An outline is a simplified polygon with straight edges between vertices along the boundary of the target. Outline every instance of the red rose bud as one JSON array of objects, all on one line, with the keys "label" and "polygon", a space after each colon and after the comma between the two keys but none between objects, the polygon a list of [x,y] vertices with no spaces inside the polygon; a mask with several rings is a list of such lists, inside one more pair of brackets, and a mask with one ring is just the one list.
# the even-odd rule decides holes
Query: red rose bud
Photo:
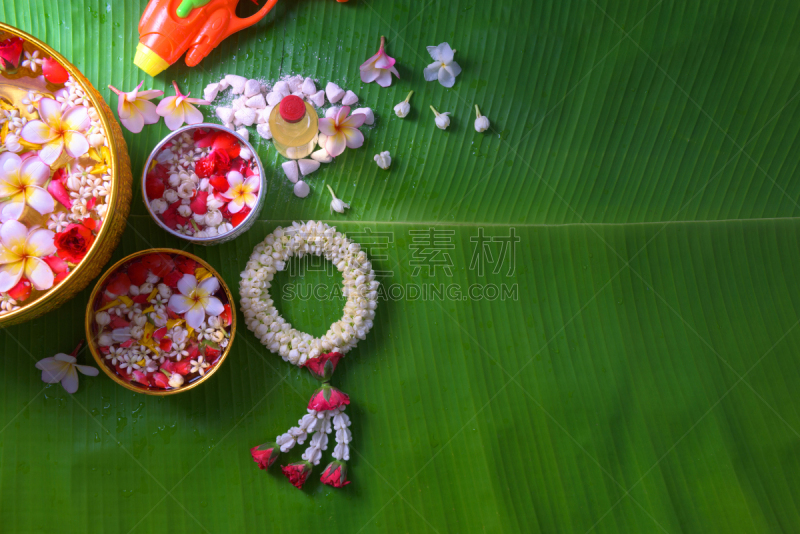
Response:
[{"label": "red rose bud", "polygon": [[336,352],[323,354],[317,357],[308,359],[301,367],[305,367],[317,378],[322,381],[329,381],[339,361],[343,356],[343,354]]},{"label": "red rose bud", "polygon": [[193,213],[200,215],[205,215],[208,209],[207,204],[207,200],[209,193],[205,191],[199,191],[191,202],[190,207]]},{"label": "red rose bud", "polygon": [[72,205],[72,201],[61,180],[53,179],[47,187],[48,193],[66,208],[71,209]]},{"label": "red rose bud", "polygon": [[48,82],[56,84],[62,84],[69,80],[69,75],[66,69],[55,60],[51,58],[45,58],[42,65],[42,71],[45,78]]},{"label": "red rose bud", "polygon": [[316,391],[311,398],[308,405],[308,409],[319,411],[324,411],[333,410],[342,406],[350,403],[348,395],[341,391],[326,384],[324,384],[321,388]]},{"label": "red rose bud", "polygon": [[61,258],[72,263],[79,263],[88,251],[96,238],[89,229],[82,225],[76,224],[70,224],[64,231],[55,235],[54,243]]},{"label": "red rose bud", "polygon": [[160,372],[155,372],[151,377],[151,385],[165,389],[169,387],[169,379],[164,374]]},{"label": "red rose bud", "polygon": [[305,461],[294,463],[281,467],[283,473],[296,488],[301,489],[303,484],[305,483],[312,469],[311,463]]},{"label": "red rose bud", "polygon": [[23,39],[16,37],[12,37],[1,42],[0,43],[0,57],[3,61],[3,65],[4,69],[13,68],[15,69],[19,67],[24,43]]},{"label": "red rose bud", "polygon": [[230,171],[236,171],[244,175],[245,170],[247,167],[247,162],[241,158],[237,158],[232,161]]},{"label": "red rose bud", "polygon": [[223,311],[220,315],[220,319],[222,322],[223,326],[230,326],[232,323],[232,310],[230,304],[225,304]]},{"label": "red rose bud", "polygon": [[262,470],[267,469],[276,461],[280,453],[280,450],[276,443],[267,443],[251,448],[250,452],[254,460]]},{"label": "red rose bud", "polygon": [[327,466],[322,475],[320,480],[325,484],[329,485],[336,488],[340,488],[350,483],[350,481],[346,480],[346,475],[347,469],[345,463],[338,461],[334,461]]},{"label": "red rose bud", "polygon": [[18,283],[8,291],[8,295],[17,302],[21,302],[26,300],[30,296],[32,289],[30,281],[26,278],[22,277]]}]

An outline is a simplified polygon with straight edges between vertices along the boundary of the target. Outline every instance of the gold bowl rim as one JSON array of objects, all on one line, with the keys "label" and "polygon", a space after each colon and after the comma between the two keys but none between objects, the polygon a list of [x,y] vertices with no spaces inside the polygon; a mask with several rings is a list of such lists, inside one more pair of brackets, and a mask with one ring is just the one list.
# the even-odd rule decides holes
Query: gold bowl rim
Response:
[{"label": "gold bowl rim", "polygon": [[[217,271],[205,260],[191,253],[176,249],[166,248],[153,248],[135,252],[121,259],[104,272],[94,286],[87,305],[85,319],[85,330],[87,345],[96,363],[113,381],[129,390],[139,393],[157,396],[163,396],[181,393],[197,387],[214,375],[224,362],[232,348],[236,330],[236,312],[233,297],[227,284]],[[97,346],[91,330],[94,318],[94,303],[100,290],[110,275],[116,272],[119,267],[138,257],[154,253],[175,254],[187,257],[197,262],[218,278],[221,287],[224,291],[231,307],[232,318],[229,342],[211,371],[193,382],[183,387],[167,390],[157,390],[135,386],[120,377],[104,363],[102,355]]]},{"label": "gold bowl rim", "polygon": [[[79,264],[56,286],[30,304],[21,306],[17,309],[0,316],[0,326],[5,322],[11,322],[21,314],[31,314],[38,315],[40,309],[49,307],[49,302],[57,298],[60,293],[67,291],[71,279],[78,277],[78,273],[88,268],[97,255],[102,242],[113,229],[106,223],[111,214],[107,213],[100,230],[86,254]],[[120,192],[121,182],[120,164],[118,156],[118,148],[111,138],[111,125],[93,90],[84,90],[85,94],[98,112],[108,144],[111,157],[112,170],[111,191],[108,197],[107,203],[111,210]],[[32,43],[58,61],[81,87],[87,89],[82,81],[83,74],[63,56],[47,44],[27,33],[0,21],[0,32],[6,32]],[[90,88],[94,88],[89,81]]]}]

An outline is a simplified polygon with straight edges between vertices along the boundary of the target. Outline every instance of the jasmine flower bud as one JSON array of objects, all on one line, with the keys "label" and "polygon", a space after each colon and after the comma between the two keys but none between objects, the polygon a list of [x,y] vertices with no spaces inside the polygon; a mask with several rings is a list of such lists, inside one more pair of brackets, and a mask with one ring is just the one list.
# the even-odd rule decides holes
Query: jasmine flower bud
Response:
[{"label": "jasmine flower bud", "polygon": [[345,209],[349,209],[350,205],[344,202],[336,196],[329,184],[328,188],[333,198],[330,206],[331,212],[335,211],[338,213],[344,213]]},{"label": "jasmine flower bud", "polygon": [[450,124],[449,112],[439,113],[433,106],[429,106],[435,115],[435,123],[437,127],[443,130],[447,129]]},{"label": "jasmine flower bud", "polygon": [[409,93],[405,100],[397,104],[394,108],[395,113],[399,118],[403,118],[407,116],[410,111],[410,106],[409,101],[414,91],[412,89]]},{"label": "jasmine flower bud", "polygon": [[490,124],[488,118],[481,115],[480,111],[477,105],[475,105],[476,115],[476,119],[474,123],[475,130],[478,132],[483,132],[488,129]]},{"label": "jasmine flower bud", "polygon": [[385,170],[389,168],[391,164],[391,157],[389,151],[384,151],[374,156],[374,160],[380,168]]},{"label": "jasmine flower bud", "polygon": [[176,372],[170,376],[169,381],[169,385],[172,387],[177,388],[183,385],[184,381],[184,380],[183,376]]}]

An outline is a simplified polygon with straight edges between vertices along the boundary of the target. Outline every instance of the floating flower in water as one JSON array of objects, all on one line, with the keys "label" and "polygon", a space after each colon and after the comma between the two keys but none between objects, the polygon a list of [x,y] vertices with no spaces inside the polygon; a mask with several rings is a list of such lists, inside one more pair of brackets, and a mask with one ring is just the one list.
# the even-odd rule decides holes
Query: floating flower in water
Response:
[{"label": "floating flower in water", "polygon": [[112,91],[118,95],[118,114],[121,122],[127,129],[133,133],[137,133],[141,132],[145,124],[154,124],[158,122],[159,118],[156,105],[149,100],[163,96],[164,92],[160,90],[153,90],[139,91],[145,81],[142,81],[133,91],[127,92],[121,91],[110,85],[108,86]]},{"label": "floating flower in water", "polygon": [[489,128],[490,124],[488,118],[482,115],[481,114],[479,109],[477,105],[475,105],[476,115],[476,119],[474,123],[475,130],[478,132],[483,132]]},{"label": "floating flower in water", "polygon": [[25,225],[15,220],[10,220],[0,225],[0,292],[6,292],[15,286],[23,276],[27,277],[37,290],[45,290],[53,286],[54,280],[54,275],[49,265],[43,258],[57,252],[54,243],[54,232],[36,227],[29,230]]},{"label": "floating flower in water", "polygon": [[98,376],[99,370],[93,366],[79,365],[78,366],[76,356],[82,344],[81,342],[73,351],[70,355],[59,353],[52,357],[42,359],[35,364],[36,368],[42,370],[42,380],[47,383],[56,383],[60,381],[65,390],[72,395],[78,390],[79,382],[78,371],[83,374],[89,376]]},{"label": "floating flower in water", "polygon": [[19,219],[27,205],[43,215],[52,212],[55,207],[54,199],[43,187],[50,175],[50,169],[36,156],[28,157],[23,161],[18,155],[11,153],[0,154],[0,197],[9,197],[6,202],[1,203],[0,221],[4,222],[13,219]]},{"label": "floating flower in water", "polygon": [[33,52],[24,51],[24,55],[25,59],[22,63],[22,66],[28,68],[33,72],[36,72],[38,68],[43,62],[43,58],[41,58],[38,50],[34,50]]},{"label": "floating flower in water", "polygon": [[385,51],[385,37],[382,35],[379,51],[360,66],[360,73],[362,82],[369,83],[374,81],[379,85],[383,87],[389,87],[392,82],[392,74],[399,78],[399,74],[394,66],[395,60],[387,55]]},{"label": "floating flower in water", "polygon": [[85,135],[91,123],[86,107],[81,106],[68,107],[62,114],[61,106],[58,102],[50,98],[42,98],[38,103],[38,108],[41,119],[28,122],[23,127],[20,134],[23,139],[30,143],[43,145],[39,152],[39,158],[48,165],[53,165],[64,149],[71,158],[78,158],[88,152],[89,145]]},{"label": "floating flower in water", "polygon": [[410,105],[409,101],[414,91],[410,91],[405,100],[397,104],[394,108],[395,114],[400,118],[405,118],[410,111]]},{"label": "floating flower in water", "polygon": [[183,95],[180,91],[175,81],[173,81],[173,85],[176,95],[164,98],[158,105],[156,109],[157,114],[165,118],[165,123],[170,130],[175,130],[181,127],[185,123],[190,125],[202,123],[203,119],[203,114],[191,104],[207,105],[211,103],[205,100],[193,98],[189,98],[190,93]]},{"label": "floating flower in water", "polygon": [[330,206],[331,212],[335,211],[339,213],[344,213],[345,209],[349,209],[350,205],[344,202],[336,196],[330,185],[327,185],[328,188],[333,198]]},{"label": "floating flower in water", "polygon": [[445,87],[451,88],[454,85],[456,76],[461,73],[461,67],[453,60],[455,51],[446,42],[436,46],[428,46],[427,49],[429,53],[434,60],[424,71],[424,76],[426,81],[431,81],[438,80]]},{"label": "floating flower in water", "polygon": [[443,130],[447,129],[450,124],[450,117],[449,119],[450,112],[440,113],[432,106],[429,106],[435,115],[435,123],[437,127]]},{"label": "floating flower in water", "polygon": [[177,284],[177,288],[180,294],[174,294],[169,298],[168,308],[177,314],[185,314],[186,323],[194,329],[198,329],[205,319],[206,313],[210,316],[218,316],[225,310],[220,300],[211,295],[219,289],[219,283],[216,277],[207,278],[198,284],[197,278],[190,274],[184,274]]},{"label": "floating flower in water", "polygon": [[319,127],[320,131],[327,136],[326,142],[324,147],[331,156],[335,157],[341,154],[346,147],[353,148],[358,148],[362,146],[364,139],[364,135],[357,129],[365,122],[366,116],[362,114],[355,114],[349,117],[350,110],[350,106],[343,106],[333,118],[325,118],[319,119]]},{"label": "floating flower in water", "polygon": [[251,209],[255,207],[258,197],[258,193],[260,185],[260,176],[256,175],[249,176],[245,179],[241,173],[236,171],[230,171],[227,176],[227,182],[230,188],[222,195],[230,200],[227,209],[232,214],[240,212],[245,206]]},{"label": "floating flower in water", "polygon": [[12,37],[1,42],[0,43],[0,64],[1,70],[11,69],[15,69],[19,67],[22,54],[24,41],[18,37]]},{"label": "floating flower in water", "polygon": [[58,251],[58,255],[65,260],[77,264],[82,260],[95,240],[95,236],[89,226],[93,226],[95,221],[89,217],[83,224],[70,224],[61,232],[55,235],[54,243]]}]

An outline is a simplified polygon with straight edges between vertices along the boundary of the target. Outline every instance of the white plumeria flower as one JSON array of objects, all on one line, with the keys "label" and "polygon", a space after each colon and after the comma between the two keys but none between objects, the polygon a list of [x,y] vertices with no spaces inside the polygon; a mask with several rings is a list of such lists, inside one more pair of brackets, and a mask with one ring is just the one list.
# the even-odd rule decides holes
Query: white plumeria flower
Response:
[{"label": "white plumeria flower", "polygon": [[76,360],[75,356],[59,353],[53,357],[45,358],[39,361],[35,364],[36,368],[42,370],[42,380],[47,383],[56,383],[60,381],[65,390],[72,395],[77,391],[79,384],[78,371],[87,376],[97,376],[99,372],[95,367],[76,364]]},{"label": "white plumeria flower", "polygon": [[173,81],[173,86],[177,95],[164,98],[158,105],[156,109],[157,114],[165,118],[165,123],[170,130],[175,130],[181,127],[185,123],[190,125],[202,123],[203,119],[203,114],[191,104],[208,105],[212,102],[205,100],[193,98],[189,98],[190,93],[183,95],[180,91],[175,81]]},{"label": "white plumeria flower", "polygon": [[141,132],[145,124],[154,124],[158,122],[159,118],[156,105],[149,100],[163,96],[164,92],[160,90],[153,90],[139,91],[145,81],[142,81],[133,91],[127,92],[121,91],[110,85],[108,86],[118,97],[118,114],[121,122],[127,129],[133,133],[137,133]]},{"label": "white plumeria flower", "polygon": [[380,168],[385,170],[389,168],[391,164],[391,156],[389,151],[384,151],[374,156],[374,160]]},{"label": "white plumeria flower", "polygon": [[429,106],[435,115],[435,123],[437,127],[443,130],[447,129],[450,124],[449,112],[439,113],[433,106]]},{"label": "white plumeria flower", "polygon": [[199,373],[202,377],[205,373],[205,369],[211,365],[204,361],[204,356],[198,356],[197,360],[190,360],[191,369],[190,370],[191,373]]},{"label": "white plumeria flower", "polygon": [[242,174],[237,171],[232,171],[227,174],[227,180],[230,188],[222,195],[231,200],[228,206],[228,210],[233,214],[238,213],[246,206],[251,209],[255,207],[258,198],[258,194],[260,186],[260,175],[253,175],[245,179]]},{"label": "white plumeria flower", "polygon": [[482,115],[477,105],[475,105],[476,115],[476,119],[474,123],[475,130],[480,133],[485,131],[489,128],[490,124],[488,118]]},{"label": "white plumeria flower", "polygon": [[344,213],[345,209],[349,209],[350,205],[344,202],[336,196],[329,184],[328,188],[333,198],[330,206],[331,212],[335,211],[339,213]]},{"label": "white plumeria flower", "polygon": [[20,219],[27,204],[42,215],[53,212],[55,206],[53,198],[43,187],[50,177],[50,169],[42,160],[35,156],[27,158],[23,161],[18,155],[11,153],[2,153],[0,157],[0,197],[9,199],[1,204],[0,221],[5,222],[12,219]]},{"label": "white plumeria flower", "polygon": [[66,108],[63,112],[60,103],[50,98],[42,98],[38,103],[38,109],[41,120],[34,120],[27,123],[23,127],[20,134],[23,139],[31,143],[44,145],[39,152],[39,157],[46,165],[52,165],[59,157],[64,149],[71,158],[79,158],[88,152],[89,146],[85,134],[91,125],[91,120],[85,106],[75,106]]},{"label": "white plumeria flower", "polygon": [[218,316],[224,311],[224,307],[219,299],[212,296],[220,287],[216,277],[211,277],[199,283],[194,275],[186,274],[178,281],[177,288],[181,294],[173,294],[170,298],[168,306],[173,312],[184,315],[187,324],[194,329],[199,329],[207,314],[211,316]]},{"label": "white plumeria flower", "polygon": [[15,220],[10,220],[0,225],[0,292],[6,292],[12,288],[19,282],[24,274],[38,291],[51,288],[54,281],[54,275],[50,267],[42,258],[54,254],[56,250],[54,239],[55,235],[52,231],[34,227],[29,230],[25,225]]},{"label": "white plumeria flower", "polygon": [[410,91],[405,100],[397,104],[394,108],[395,114],[400,118],[405,118],[410,111],[410,105],[409,101],[414,91]]},{"label": "white plumeria flower", "polygon": [[456,76],[461,73],[461,67],[453,60],[455,51],[446,42],[436,46],[428,46],[427,49],[429,53],[434,60],[424,71],[424,76],[426,81],[431,81],[438,80],[445,87],[451,88],[454,85]]}]

